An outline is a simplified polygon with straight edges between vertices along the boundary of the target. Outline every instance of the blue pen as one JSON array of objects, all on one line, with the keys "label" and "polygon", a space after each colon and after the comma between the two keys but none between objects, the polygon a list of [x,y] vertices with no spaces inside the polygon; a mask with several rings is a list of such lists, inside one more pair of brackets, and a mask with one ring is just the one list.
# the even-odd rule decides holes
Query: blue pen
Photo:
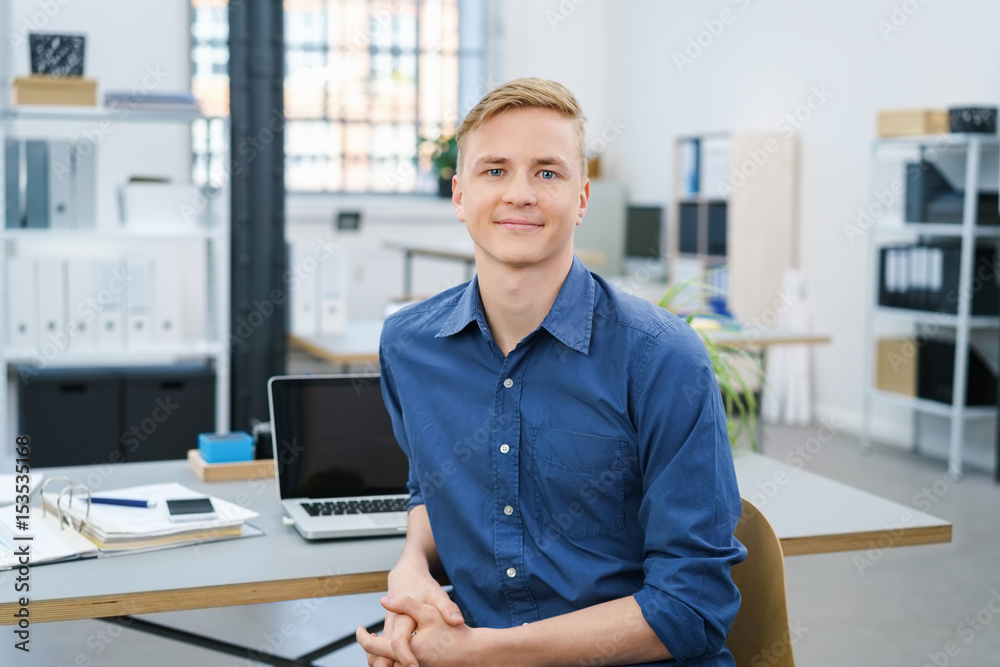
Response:
[{"label": "blue pen", "polygon": [[103,497],[91,497],[91,503],[132,507],[143,508],[150,508],[156,505],[156,501]]}]

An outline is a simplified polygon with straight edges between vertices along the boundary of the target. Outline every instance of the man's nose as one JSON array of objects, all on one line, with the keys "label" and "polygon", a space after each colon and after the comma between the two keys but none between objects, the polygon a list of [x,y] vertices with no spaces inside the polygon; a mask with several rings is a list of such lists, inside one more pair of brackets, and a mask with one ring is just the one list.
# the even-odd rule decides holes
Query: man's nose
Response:
[{"label": "man's nose", "polygon": [[504,202],[515,206],[532,205],[536,203],[536,196],[534,187],[529,174],[511,176],[506,182],[507,184],[503,198]]}]

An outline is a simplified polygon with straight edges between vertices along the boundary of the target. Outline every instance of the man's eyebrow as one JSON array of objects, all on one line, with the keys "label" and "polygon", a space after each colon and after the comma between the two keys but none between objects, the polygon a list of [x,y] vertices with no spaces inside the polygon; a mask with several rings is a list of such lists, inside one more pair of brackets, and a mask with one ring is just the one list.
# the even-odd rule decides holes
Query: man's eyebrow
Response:
[{"label": "man's eyebrow", "polygon": [[534,164],[539,165],[554,165],[568,168],[568,163],[562,158],[555,156],[544,156],[534,160]]},{"label": "man's eyebrow", "polygon": [[[557,156],[544,156],[533,159],[532,165],[551,166],[553,165],[568,168],[569,164],[563,159]],[[510,165],[512,161],[508,158],[495,155],[485,155],[476,159],[473,164],[478,165],[494,164],[499,165]]]},{"label": "man's eyebrow", "polygon": [[510,165],[510,159],[501,156],[491,155],[485,155],[478,158],[474,161],[474,165],[496,164],[505,165]]}]

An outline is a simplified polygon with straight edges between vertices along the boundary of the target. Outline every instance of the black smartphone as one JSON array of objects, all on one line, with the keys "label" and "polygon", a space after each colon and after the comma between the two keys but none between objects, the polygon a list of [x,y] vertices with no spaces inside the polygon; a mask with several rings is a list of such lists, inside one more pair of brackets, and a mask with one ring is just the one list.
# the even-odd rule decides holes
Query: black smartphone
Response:
[{"label": "black smartphone", "polygon": [[190,521],[209,520],[217,518],[216,512],[210,498],[206,497],[200,498],[191,498],[167,500],[166,503],[171,521]]}]

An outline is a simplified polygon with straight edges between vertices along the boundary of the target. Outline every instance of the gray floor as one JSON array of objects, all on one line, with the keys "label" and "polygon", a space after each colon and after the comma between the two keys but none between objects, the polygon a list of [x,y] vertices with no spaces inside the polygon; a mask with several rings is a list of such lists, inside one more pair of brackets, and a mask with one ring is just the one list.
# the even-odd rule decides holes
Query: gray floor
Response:
[{"label": "gray floor", "polygon": [[[799,665],[860,665],[981,667],[1000,664],[1000,489],[985,472],[971,472],[954,485],[945,478],[943,462],[880,446],[867,456],[860,455],[855,437],[838,436],[823,445],[808,461],[805,468],[921,510],[930,502],[930,512],[954,523],[954,540],[951,544],[881,549],[876,544],[871,551],[789,557],[785,560],[790,616],[797,638],[793,648]],[[155,615],[149,619],[290,657],[305,653],[380,617],[379,594]],[[95,621],[32,625],[30,656],[13,650],[9,633],[0,645],[0,664],[60,666],[166,666],[243,667],[257,664],[249,653],[244,657],[226,656]],[[815,429],[765,428],[766,454],[781,459],[815,435]],[[316,664],[333,667],[366,665],[363,654],[354,646],[332,655]],[[325,370],[300,360],[289,366],[294,372]]]}]

